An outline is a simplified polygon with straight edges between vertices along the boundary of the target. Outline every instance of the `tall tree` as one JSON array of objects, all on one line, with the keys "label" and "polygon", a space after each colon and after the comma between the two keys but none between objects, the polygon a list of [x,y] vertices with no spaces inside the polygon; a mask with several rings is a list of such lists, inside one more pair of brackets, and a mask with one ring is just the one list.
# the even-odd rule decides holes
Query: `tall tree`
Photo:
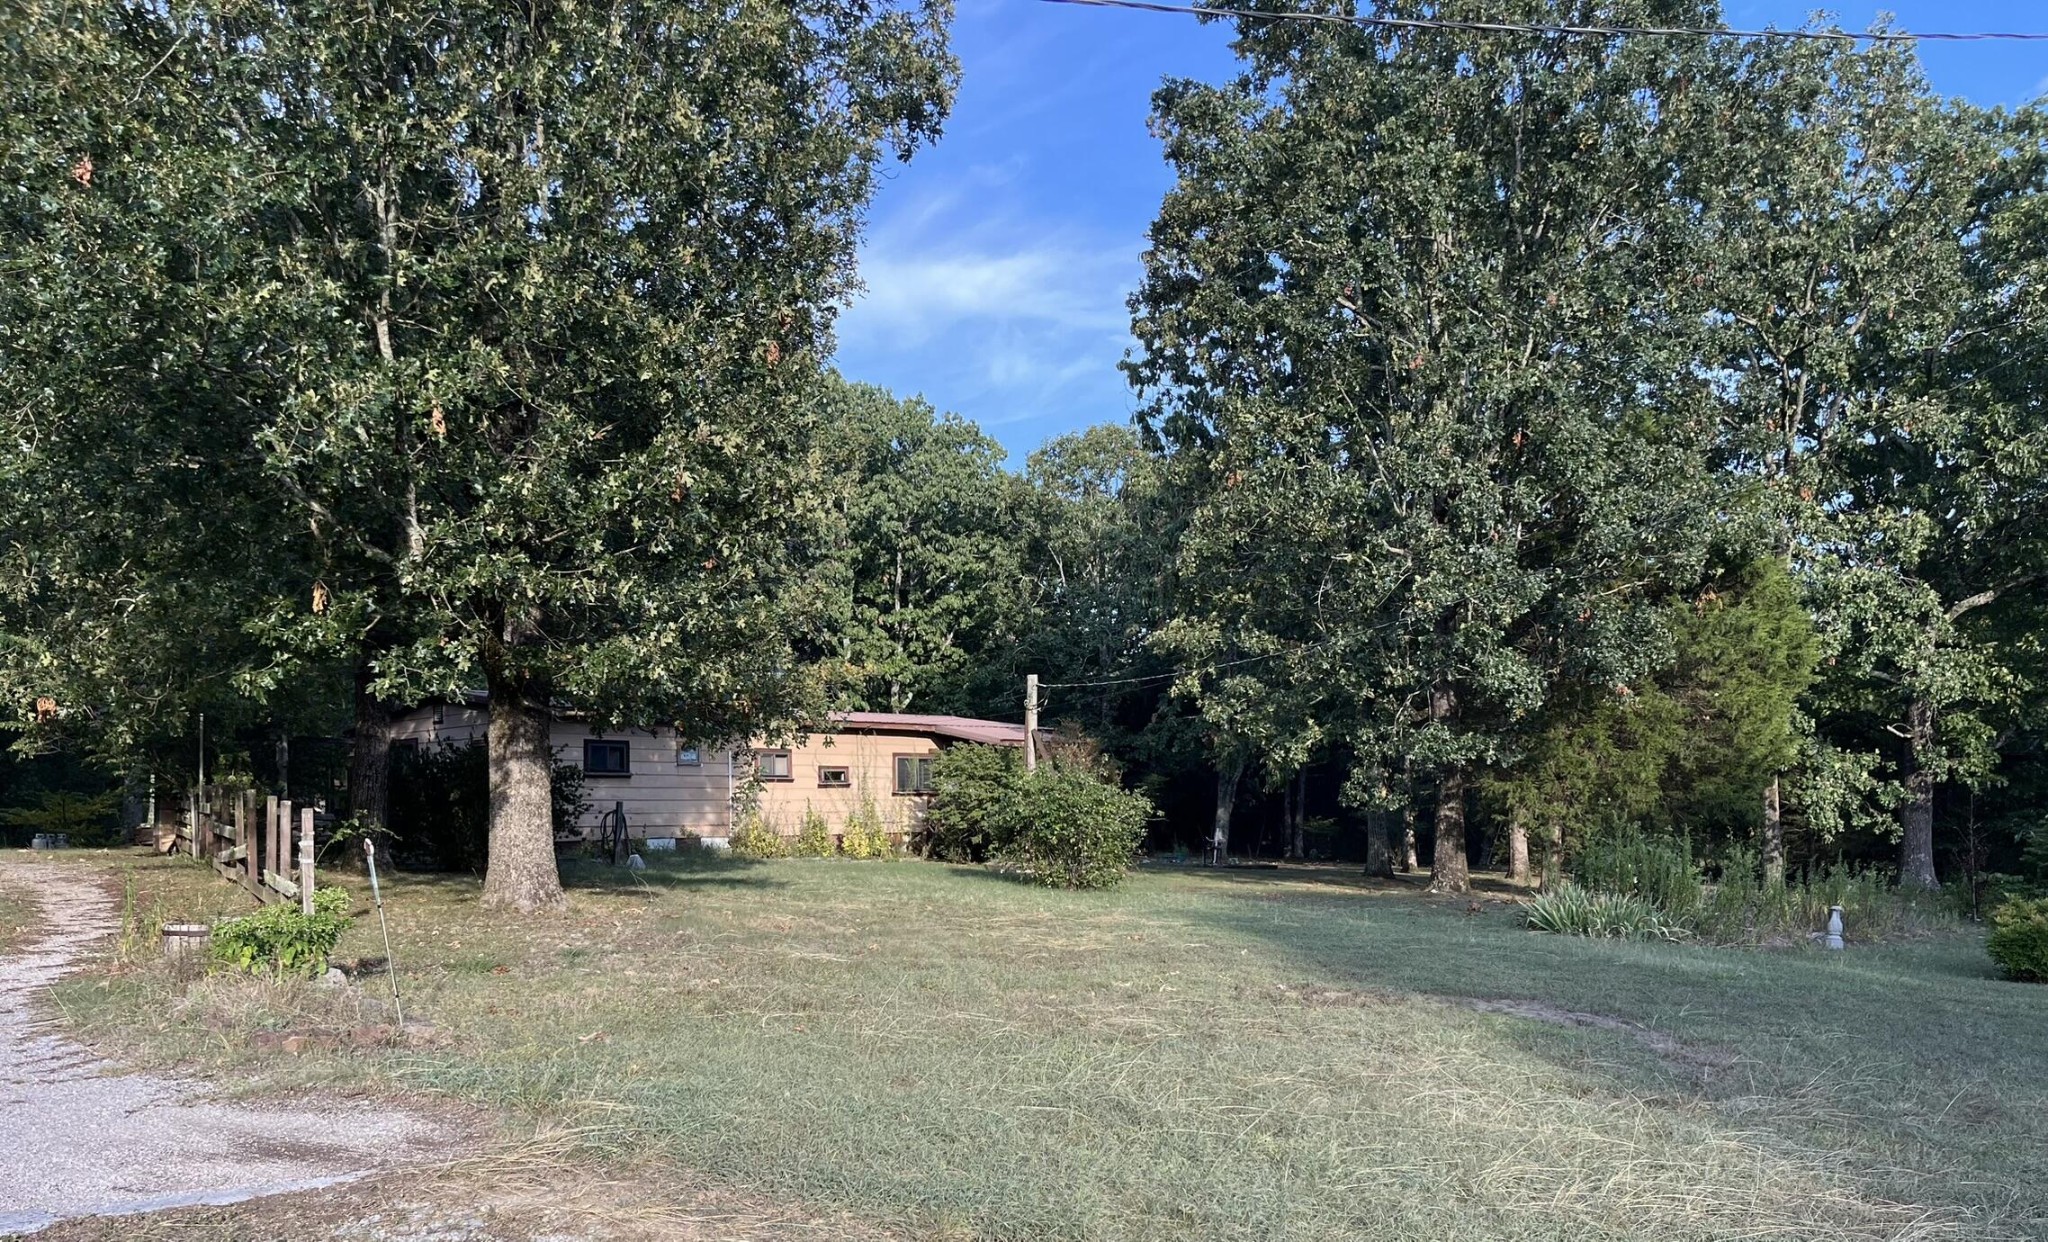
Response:
[{"label": "tall tree", "polygon": [[[1902,882],[1934,886],[1934,786],[1946,777],[1985,770],[1985,714],[2010,710],[2014,685],[1995,652],[1970,638],[1968,616],[2031,576],[2039,557],[2014,539],[2036,512],[2040,423],[1981,383],[1989,349],[2014,343],[1999,328],[2013,319],[2017,268],[1987,256],[1993,218],[2026,198],[2039,161],[1998,118],[1932,95],[1909,48],[1836,42],[1761,41],[1723,47],[1751,105],[1726,117],[1738,151],[1770,150],[1772,159],[1731,159],[1724,174],[1731,191],[1712,221],[1720,342],[1714,365],[1731,378],[1733,468],[1757,481],[1768,542],[1806,581],[1829,653],[1822,731],[1855,746],[1857,718],[1873,721],[1882,745],[1898,753]],[[1763,843],[1767,866],[1781,859],[1778,782],[1766,784]]]},{"label": "tall tree", "polygon": [[[193,105],[236,167],[220,184],[227,229],[262,252],[217,308],[266,342],[262,423],[246,442],[291,515],[331,556],[275,628],[326,632],[339,616],[383,637],[367,690],[394,699],[481,681],[490,691],[492,822],[486,902],[530,910],[562,900],[550,837],[548,719],[557,701],[573,701],[600,722],[674,720],[701,736],[743,733],[796,711],[804,683],[789,674],[789,638],[819,601],[805,582],[826,519],[822,468],[810,435],[834,305],[853,289],[853,249],[878,162],[933,137],[954,86],[941,2],[906,9],[822,0],[714,11],[692,6],[399,0],[376,13],[224,0],[165,9],[115,4],[47,9],[135,50],[148,75],[204,85]],[[176,145],[151,164],[123,170],[121,142],[98,157],[108,188],[180,167]],[[91,45],[78,41],[43,73],[90,76]],[[142,132],[170,123],[146,92],[125,124]],[[52,114],[29,121],[57,149],[65,118]]]},{"label": "tall tree", "polygon": [[335,670],[325,665],[276,695],[277,657],[255,624],[285,592],[304,610],[314,562],[269,483],[255,437],[285,393],[275,370],[281,349],[246,310],[264,258],[237,191],[248,166],[236,142],[221,130],[204,83],[162,70],[161,16],[140,6],[24,5],[13,10],[0,58],[0,439],[0,693],[12,722],[31,735],[58,732],[124,766],[144,751],[175,752],[190,773],[204,716],[215,739],[249,724],[327,731]]},{"label": "tall tree", "polygon": [[[1247,72],[1225,87],[1173,81],[1155,97],[1155,124],[1180,175],[1157,220],[1133,324],[1142,346],[1132,377],[1153,398],[1147,416],[1174,452],[1200,458],[1207,491],[1182,553],[1187,578],[1237,585],[1196,600],[1197,632],[1222,634],[1246,654],[1289,648],[1289,681],[1340,703],[1350,741],[1368,763],[1408,756],[1437,777],[1435,888],[1465,890],[1467,787],[1561,679],[1626,684],[1666,650],[1656,600],[1699,574],[1717,490],[1700,467],[1715,421],[1710,383],[1695,364],[1702,303],[1696,285],[1701,146],[1717,142],[1705,49],[1697,42],[1466,34],[1244,21],[1235,45]],[[1676,0],[1570,6],[1525,0],[1506,7],[1392,2],[1386,16],[1711,25],[1712,5]]]},{"label": "tall tree", "polygon": [[1003,469],[1004,449],[975,425],[954,414],[940,414],[920,398],[900,400],[878,387],[834,381],[827,393],[831,431],[828,451],[845,514],[844,601],[835,637],[854,706],[900,712],[912,708],[959,710],[970,705],[969,677],[1017,639],[1023,601],[1021,488]]}]

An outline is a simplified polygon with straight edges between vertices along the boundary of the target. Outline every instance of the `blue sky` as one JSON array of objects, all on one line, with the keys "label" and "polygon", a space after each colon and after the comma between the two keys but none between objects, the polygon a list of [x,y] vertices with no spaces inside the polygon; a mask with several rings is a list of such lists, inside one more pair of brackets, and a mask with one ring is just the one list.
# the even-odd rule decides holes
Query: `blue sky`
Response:
[{"label": "blue sky", "polygon": [[[1171,177],[1146,126],[1151,92],[1168,75],[1220,80],[1232,71],[1226,28],[1176,16],[1056,5],[1036,0],[960,0],[953,42],[963,66],[962,88],[944,138],[908,165],[891,168],[875,200],[861,260],[867,291],[840,319],[838,366],[849,377],[917,395],[979,422],[1006,445],[1018,467],[1024,455],[1052,436],[1094,423],[1127,420],[1135,402],[1116,364],[1130,344],[1125,298],[1136,283],[1144,236]],[[2023,102],[2048,88],[2048,44],[1927,44],[1921,52],[1935,89],[1986,104]],[[1882,11],[1907,30],[2048,30],[2048,0],[1894,0],[1890,4],[1841,3],[1832,7],[1844,26],[1863,29]],[[1794,0],[1726,0],[1730,26],[1797,25],[1815,5]]]}]

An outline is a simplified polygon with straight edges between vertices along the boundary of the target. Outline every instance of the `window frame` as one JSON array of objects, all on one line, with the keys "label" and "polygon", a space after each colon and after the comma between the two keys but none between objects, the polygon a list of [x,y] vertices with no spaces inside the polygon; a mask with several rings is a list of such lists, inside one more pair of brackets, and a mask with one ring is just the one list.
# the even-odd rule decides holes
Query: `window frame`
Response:
[{"label": "window frame", "polygon": [[[817,769],[817,786],[822,789],[853,789],[853,783],[850,765],[836,764],[834,765],[820,765]],[[827,773],[838,773],[839,780],[827,780]]]},{"label": "window frame", "polygon": [[[930,797],[937,791],[932,775],[932,765],[938,757],[936,752],[898,753],[892,755],[893,796],[906,797]],[[903,765],[906,760],[923,763],[924,784],[905,788],[902,779],[904,769]],[[919,770],[913,765],[913,783]]]},{"label": "window frame", "polygon": [[[756,748],[753,752],[756,779],[763,782],[786,783],[794,782],[793,751],[789,748]],[[779,756],[782,761],[783,771],[779,774],[769,774],[763,770],[763,759],[772,756]]]},{"label": "window frame", "polygon": [[[582,743],[582,766],[586,778],[601,779],[615,779],[630,778],[632,774],[631,749],[629,740],[588,737]],[[591,762],[594,747],[615,749],[621,758],[622,767],[616,769],[594,769]]]}]

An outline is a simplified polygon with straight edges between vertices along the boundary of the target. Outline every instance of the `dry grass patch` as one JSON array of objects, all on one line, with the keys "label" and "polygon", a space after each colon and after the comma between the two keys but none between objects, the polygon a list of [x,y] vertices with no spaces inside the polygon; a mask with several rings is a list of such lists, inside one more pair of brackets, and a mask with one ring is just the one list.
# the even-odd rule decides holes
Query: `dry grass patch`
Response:
[{"label": "dry grass patch", "polygon": [[[146,971],[111,972],[64,989],[71,1019],[150,1056],[195,1065],[256,1062],[270,1082],[333,1081],[443,1094],[573,1136],[566,1160],[689,1170],[684,1181],[787,1206],[797,1219],[840,1219],[917,1236],[1073,1239],[1411,1239],[2008,1238],[2048,1232],[2048,1026],[2041,999],[1969,968],[1977,943],[1947,939],[1838,957],[1570,941],[1526,933],[1503,907],[1419,901],[1405,891],[1305,869],[1250,876],[1161,869],[1112,894],[1051,892],[944,865],[750,864],[682,857],[637,874],[576,864],[567,914],[535,921],[481,912],[471,881],[395,876],[387,894],[406,1009],[434,1025],[440,1045],[257,1050],[259,1032],[375,1015],[383,980],[366,974],[348,999],[200,985],[179,996]],[[382,957],[370,923],[343,940],[343,957]]]}]

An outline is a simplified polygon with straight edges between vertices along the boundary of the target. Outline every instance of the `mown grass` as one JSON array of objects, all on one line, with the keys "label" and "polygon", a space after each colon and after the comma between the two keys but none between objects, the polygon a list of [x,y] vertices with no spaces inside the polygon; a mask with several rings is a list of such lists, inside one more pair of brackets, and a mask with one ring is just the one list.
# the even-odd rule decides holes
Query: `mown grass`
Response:
[{"label": "mown grass", "polygon": [[[576,863],[568,915],[525,920],[480,912],[471,879],[394,876],[386,891],[408,1014],[434,1024],[439,1044],[287,1056],[250,1049],[253,1029],[377,1021],[386,980],[372,971],[347,990],[212,980],[178,993],[152,970],[112,970],[65,984],[57,1000],[78,1027],[150,1059],[264,1068],[269,1082],[372,1084],[444,1094],[582,1133],[591,1154],[659,1158],[742,1189],[924,1237],[1008,1239],[1403,1239],[2016,1238],[2048,1235],[2048,989],[1998,981],[1976,935],[1934,937],[1834,954],[1594,941],[1529,933],[1509,904],[1431,901],[1401,887],[1369,888],[1341,871],[1145,871],[1116,893],[1074,894],[1033,889],[971,869],[912,863],[736,862],[680,857],[639,875]],[[146,901],[202,901],[215,882],[194,867],[151,863],[136,873]],[[382,959],[372,917],[343,940],[342,958]]]}]

